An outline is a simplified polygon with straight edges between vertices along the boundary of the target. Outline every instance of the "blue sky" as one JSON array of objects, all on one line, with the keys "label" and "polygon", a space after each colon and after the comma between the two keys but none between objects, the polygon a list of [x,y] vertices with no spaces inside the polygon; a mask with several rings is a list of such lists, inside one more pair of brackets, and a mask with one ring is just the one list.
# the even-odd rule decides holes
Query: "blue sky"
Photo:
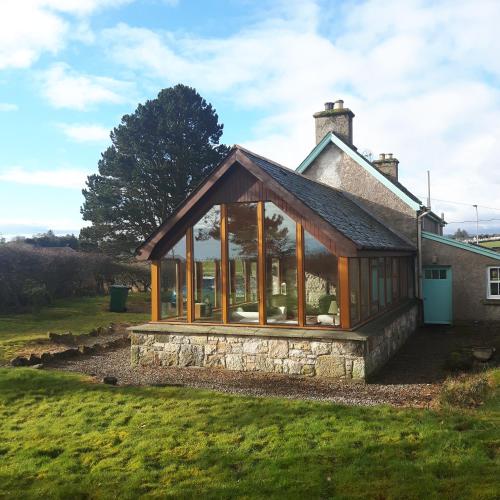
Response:
[{"label": "blue sky", "polygon": [[[500,41],[496,31],[500,18],[499,1],[344,1],[290,1],[88,0],[3,0],[0,6],[0,234],[30,234],[50,229],[60,232],[77,232],[85,223],[79,216],[85,177],[96,171],[99,156],[109,143],[109,132],[123,114],[133,112],[137,103],[156,96],[160,89],[180,82],[192,85],[213,104],[225,126],[223,143],[239,143],[294,169],[314,145],[312,113],[321,109],[325,101],[341,98],[355,112],[354,141],[361,151],[392,152],[400,161],[400,178],[417,196],[426,197],[426,170],[432,173],[433,209],[455,223],[475,218],[473,203],[480,205],[481,231],[500,231],[500,212],[500,167],[498,157],[500,130]],[[450,232],[459,226],[474,229],[472,222],[449,225]]]}]

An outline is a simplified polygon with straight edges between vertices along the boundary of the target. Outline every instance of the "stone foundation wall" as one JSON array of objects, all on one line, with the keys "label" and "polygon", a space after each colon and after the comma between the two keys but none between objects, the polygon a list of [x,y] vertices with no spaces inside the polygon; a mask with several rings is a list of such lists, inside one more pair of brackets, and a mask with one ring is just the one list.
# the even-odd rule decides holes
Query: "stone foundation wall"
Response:
[{"label": "stone foundation wall", "polygon": [[[278,338],[276,333],[268,335],[238,335],[235,327],[235,333],[214,334],[141,331],[139,326],[131,335],[131,361],[133,365],[190,367],[191,366],[216,368],[240,371],[256,371],[280,373],[328,378],[363,379],[386,362],[416,328],[417,310],[416,306],[389,323],[380,331],[380,335],[368,335],[355,340],[332,339]],[[160,325],[164,329],[169,325]]]},{"label": "stone foundation wall", "polygon": [[[367,376],[375,372],[383,366],[406,341],[409,337],[416,329],[418,325],[418,306],[416,304],[403,314],[398,315],[385,322],[380,321],[380,334],[371,336],[368,340],[367,349],[367,353],[365,359],[365,371]],[[377,328],[377,325],[372,325],[371,328]]]}]

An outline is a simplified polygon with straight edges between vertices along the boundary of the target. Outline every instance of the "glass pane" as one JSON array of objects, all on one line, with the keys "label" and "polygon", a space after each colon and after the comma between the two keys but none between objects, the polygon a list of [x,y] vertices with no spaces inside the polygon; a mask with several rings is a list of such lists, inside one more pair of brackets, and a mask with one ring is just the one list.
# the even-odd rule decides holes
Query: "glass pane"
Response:
[{"label": "glass pane", "polygon": [[432,270],[432,279],[439,279],[439,270]]},{"label": "glass pane", "polygon": [[392,303],[392,260],[391,258],[387,258],[385,259],[386,265],[386,286],[387,294],[386,292],[387,303],[388,305]]},{"label": "glass pane", "polygon": [[400,286],[401,298],[405,300],[408,296],[408,272],[407,259],[403,257],[399,257],[400,265]]},{"label": "glass pane", "polygon": [[370,281],[369,260],[366,258],[360,258],[361,288],[361,319],[367,319],[370,315]]},{"label": "glass pane", "polygon": [[378,312],[379,307],[378,300],[379,296],[378,291],[379,278],[378,280],[379,273],[378,270],[378,259],[370,259],[371,279],[371,303],[370,310],[372,314]]},{"label": "glass pane", "polygon": [[431,270],[427,270],[429,269],[425,270],[425,279],[432,279],[432,274]]},{"label": "glass pane", "polygon": [[393,282],[392,286],[393,294],[393,301],[395,302],[399,300],[399,262],[398,258],[392,258],[392,270]]},{"label": "glass pane", "polygon": [[187,308],[186,285],[186,239],[185,235],[173,248],[169,250],[161,260],[160,265],[161,299],[161,319],[173,318],[185,320]]},{"label": "glass pane", "polygon": [[296,230],[296,222],[272,203],[265,203],[265,224],[264,228],[266,247],[266,302],[267,324],[297,324],[298,313],[297,290]]},{"label": "glass pane", "polygon": [[415,296],[415,260],[412,256],[407,259],[408,261],[408,297],[410,298],[414,298]]},{"label": "glass pane", "polygon": [[495,281],[496,281],[500,279],[500,268],[490,268],[490,280]]},{"label": "glass pane", "polygon": [[314,238],[310,233],[304,230],[304,258],[305,280],[306,323],[312,325],[340,325],[340,313],[337,298],[338,272],[338,264],[337,257],[330,253],[328,249]]},{"label": "glass pane", "polygon": [[257,265],[258,245],[257,222],[257,203],[235,203],[227,205],[228,229],[229,269],[229,297],[230,311],[229,318],[231,322],[252,323],[259,323],[258,306]]},{"label": "glass pane", "polygon": [[492,296],[494,295],[498,295],[500,294],[499,290],[500,288],[500,284],[498,283],[491,283],[490,286],[490,291]]},{"label": "glass pane", "polygon": [[386,303],[385,302],[385,262],[384,258],[379,258],[378,260],[379,272],[379,301],[380,309],[386,308],[385,307]]},{"label": "glass pane", "polygon": [[446,279],[446,270],[441,270],[439,271],[440,275],[440,279]]},{"label": "glass pane", "polygon": [[221,301],[221,270],[220,265],[221,253],[220,230],[220,205],[211,208],[207,213],[193,228],[194,282],[194,321],[207,321],[220,322],[222,318]]},{"label": "glass pane", "polygon": [[359,274],[360,270],[359,265],[359,259],[355,258],[349,258],[349,277],[350,299],[351,326],[357,324],[360,320],[360,303],[359,305],[360,297]]}]

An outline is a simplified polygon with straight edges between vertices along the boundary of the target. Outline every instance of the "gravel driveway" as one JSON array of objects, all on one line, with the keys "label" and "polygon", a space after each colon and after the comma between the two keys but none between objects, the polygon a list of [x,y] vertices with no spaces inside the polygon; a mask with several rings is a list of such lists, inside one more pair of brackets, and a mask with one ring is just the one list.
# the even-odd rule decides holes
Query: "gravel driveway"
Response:
[{"label": "gravel driveway", "polygon": [[255,396],[273,396],[300,399],[328,401],[348,405],[359,405],[368,406],[382,404],[397,406],[427,407],[431,406],[440,389],[440,384],[421,383],[417,384],[367,384],[359,382],[331,381],[287,375],[252,372],[238,372],[205,368],[149,367],[130,367],[130,347],[125,347],[89,356],[84,356],[51,364],[51,368],[87,374],[99,381],[105,376],[117,377],[119,385],[168,385],[217,390],[222,392]]}]

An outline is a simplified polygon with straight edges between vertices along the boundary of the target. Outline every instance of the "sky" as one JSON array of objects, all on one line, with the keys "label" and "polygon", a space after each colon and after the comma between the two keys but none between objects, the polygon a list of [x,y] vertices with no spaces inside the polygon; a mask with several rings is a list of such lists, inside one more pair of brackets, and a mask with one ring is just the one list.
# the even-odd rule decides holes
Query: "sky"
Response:
[{"label": "sky", "polygon": [[322,110],[325,102],[340,99],[354,112],[354,142],[360,151],[394,154],[400,161],[400,181],[424,201],[427,193],[427,170],[431,171],[432,210],[445,213],[448,234],[460,227],[475,233],[475,219],[474,203],[479,206],[480,232],[500,232],[500,36],[500,2],[496,0],[454,1],[403,0],[399,1],[227,0],[1,0],[0,9],[0,236],[28,235],[52,229],[58,233],[75,232],[87,224],[80,215],[86,176],[96,172],[100,155],[110,144],[109,133],[124,114],[134,112],[137,104],[156,97],[160,89],[180,83],[194,86],[216,109],[224,128],[223,143],[238,144],[295,169],[314,146],[314,112]]}]

